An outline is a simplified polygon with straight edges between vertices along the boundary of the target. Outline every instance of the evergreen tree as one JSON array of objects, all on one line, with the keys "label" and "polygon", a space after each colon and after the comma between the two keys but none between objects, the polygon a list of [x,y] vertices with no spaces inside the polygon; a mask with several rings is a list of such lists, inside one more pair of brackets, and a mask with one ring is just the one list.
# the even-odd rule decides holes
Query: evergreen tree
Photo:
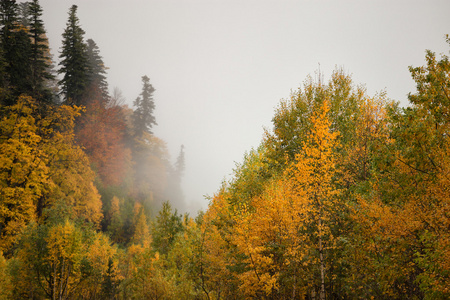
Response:
[{"label": "evergreen tree", "polygon": [[0,103],[5,104],[10,104],[9,87],[9,76],[7,72],[9,68],[7,58],[7,52],[9,49],[9,42],[8,40],[11,35],[12,28],[15,23],[17,16],[17,11],[18,7],[14,0],[6,0],[0,2],[0,57],[0,74],[1,94]]},{"label": "evergreen tree", "polygon": [[55,78],[50,72],[51,64],[48,42],[43,22],[41,18],[42,14],[42,9],[38,0],[32,0],[28,5],[28,15],[26,19],[29,27],[29,36],[32,43],[31,48],[32,96],[37,99],[43,99],[49,101],[51,98],[51,92],[47,82]]},{"label": "evergreen tree", "polygon": [[185,166],[185,160],[184,145],[181,145],[180,152],[175,163],[173,167],[170,168],[169,186],[167,190],[168,200],[169,198],[175,207],[181,210],[185,209],[184,197],[183,192],[181,186],[181,180],[184,174]]},{"label": "evergreen tree", "polygon": [[87,54],[89,69],[88,77],[89,85],[93,87],[98,88],[101,92],[102,97],[104,101],[109,100],[108,88],[108,84],[106,80],[106,68],[102,59],[100,55],[99,47],[97,45],[92,39],[87,39]]},{"label": "evergreen tree", "polygon": [[82,98],[83,94],[88,83],[88,65],[87,48],[83,37],[85,33],[79,24],[79,20],[76,14],[78,6],[74,5],[70,8],[69,17],[66,28],[63,34],[63,44],[60,58],[62,59],[60,63],[61,68],[57,72],[63,75],[63,79],[59,81],[61,88],[61,94],[63,94],[65,98],[65,102],[71,104],[80,105],[84,104]]},{"label": "evergreen tree", "polygon": [[0,2],[0,23],[1,37],[3,49],[7,49],[8,44],[6,43],[10,37],[17,23],[18,13],[18,6],[15,0],[4,0]]},{"label": "evergreen tree", "polygon": [[22,93],[26,93],[30,94],[31,88],[31,72],[30,65],[31,43],[27,31],[29,30],[18,22],[19,14],[19,7],[15,0],[5,0],[0,2],[0,21],[2,49],[4,54],[6,79],[7,84],[12,94],[8,99],[4,99],[5,104],[14,104],[14,100]]},{"label": "evergreen tree", "polygon": [[3,42],[1,38],[0,39],[0,105],[2,104],[6,104],[5,101],[8,97],[7,98],[8,90],[8,84],[6,71],[7,63],[5,59],[4,51],[3,46]]},{"label": "evergreen tree", "polygon": [[153,114],[155,107],[153,97],[153,93],[155,90],[151,84],[150,85],[150,80],[147,76],[143,76],[142,79],[143,86],[141,94],[137,98],[134,102],[134,105],[136,108],[133,114],[133,120],[134,130],[135,136],[141,137],[144,132],[152,133],[152,129],[153,125],[157,125],[155,118]]},{"label": "evergreen tree", "polygon": [[181,180],[182,175],[183,176],[185,168],[185,160],[184,145],[181,145],[179,155],[175,164],[175,172],[179,179]]},{"label": "evergreen tree", "polygon": [[29,4],[31,3],[27,2],[21,2],[23,3],[18,3],[18,22],[25,27],[29,28]]}]

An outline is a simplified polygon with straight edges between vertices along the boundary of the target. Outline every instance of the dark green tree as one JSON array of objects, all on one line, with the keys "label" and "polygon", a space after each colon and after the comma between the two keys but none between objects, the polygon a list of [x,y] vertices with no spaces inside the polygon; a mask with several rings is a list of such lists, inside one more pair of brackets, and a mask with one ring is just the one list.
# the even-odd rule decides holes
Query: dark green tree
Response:
[{"label": "dark green tree", "polygon": [[97,89],[100,91],[103,101],[107,101],[109,99],[108,86],[105,74],[106,74],[106,68],[102,59],[99,48],[95,42],[91,39],[87,39],[87,55],[89,68],[88,75],[89,87]]},{"label": "dark green tree", "polygon": [[87,47],[84,41],[84,30],[80,27],[77,15],[77,6],[73,5],[70,9],[69,13],[69,17],[66,28],[62,36],[63,36],[62,50],[60,56],[61,59],[59,73],[63,75],[63,77],[59,82],[61,89],[61,94],[64,96],[66,104],[83,105],[83,95],[88,83],[88,74],[89,66],[87,54]]},{"label": "dark green tree", "polygon": [[143,86],[141,94],[137,98],[134,102],[135,110],[133,113],[133,118],[134,132],[135,136],[141,137],[144,132],[152,133],[152,129],[153,125],[157,125],[155,118],[153,114],[154,112],[155,106],[153,98],[153,93],[155,90],[151,84],[150,85],[150,80],[147,76],[143,76],[142,79]]},{"label": "dark green tree", "polygon": [[8,44],[6,43],[10,37],[16,26],[17,25],[18,13],[19,8],[15,0],[4,0],[0,2],[0,22],[1,26],[0,27],[1,37],[3,49],[7,49]]},{"label": "dark green tree", "polygon": [[0,105],[2,104],[6,104],[6,99],[10,97],[7,96],[8,92],[8,83],[6,71],[7,63],[5,59],[4,51],[3,46],[3,42],[1,38],[0,39]]},{"label": "dark green tree", "polygon": [[4,104],[14,104],[14,100],[22,93],[30,94],[31,88],[31,71],[30,66],[31,44],[26,27],[19,23],[19,7],[15,0],[5,0],[0,2],[0,18],[1,42],[5,65],[5,70],[4,81],[7,88],[11,94],[7,99],[3,99]]},{"label": "dark green tree", "polygon": [[31,42],[31,72],[32,96],[39,100],[44,99],[42,100],[50,101],[52,97],[52,93],[49,87],[49,81],[54,79],[54,77],[51,73],[51,64],[50,53],[46,33],[42,19],[42,9],[38,0],[33,0],[28,3],[28,7],[27,11],[28,15],[26,19],[29,29],[29,35]]},{"label": "dark green tree", "polygon": [[9,74],[7,73],[8,67],[7,58],[7,54],[9,43],[9,39],[13,26],[16,23],[18,6],[13,0],[6,0],[0,2],[0,66],[0,86],[1,88],[0,93],[0,104],[12,104],[10,99],[9,80]]}]

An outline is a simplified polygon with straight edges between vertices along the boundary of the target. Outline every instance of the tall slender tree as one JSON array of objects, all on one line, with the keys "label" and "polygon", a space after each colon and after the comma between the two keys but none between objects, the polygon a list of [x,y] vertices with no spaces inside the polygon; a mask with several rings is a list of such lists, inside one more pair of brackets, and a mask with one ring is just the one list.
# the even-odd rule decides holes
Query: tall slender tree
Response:
[{"label": "tall slender tree", "polygon": [[133,114],[133,120],[134,130],[135,136],[141,137],[144,132],[152,133],[152,129],[153,125],[157,125],[155,118],[153,114],[155,107],[153,97],[153,93],[155,90],[151,84],[150,85],[150,80],[147,76],[143,76],[142,79],[143,86],[141,94],[137,98],[134,102],[134,105],[136,108]]},{"label": "tall slender tree", "polygon": [[88,75],[88,80],[91,87],[99,89],[101,93],[102,99],[104,101],[108,100],[109,96],[108,89],[108,84],[106,80],[106,68],[102,59],[99,48],[96,43],[91,39],[87,39],[87,55],[89,68]]},{"label": "tall slender tree", "polygon": [[8,83],[6,71],[7,63],[5,57],[5,52],[3,46],[4,44],[2,38],[0,38],[0,104],[5,104],[5,99],[9,98],[6,96],[8,91]]},{"label": "tall slender tree", "polygon": [[31,43],[27,33],[27,29],[19,23],[19,7],[15,0],[5,0],[0,2],[0,22],[2,46],[4,54],[6,79],[8,88],[11,92],[13,97],[10,97],[9,100],[3,100],[7,104],[14,104],[15,100],[19,94],[26,93],[30,93],[31,87],[30,72],[30,59]]},{"label": "tall slender tree", "polygon": [[20,2],[22,3],[18,3],[18,18],[17,18],[19,23],[24,26],[27,27],[29,26],[29,2]]},{"label": "tall slender tree", "polygon": [[2,47],[3,51],[6,52],[11,48],[9,41],[15,28],[17,23],[18,13],[18,6],[15,0],[5,0],[0,2],[0,28]]},{"label": "tall slender tree", "polygon": [[61,92],[64,96],[66,103],[71,104],[80,105],[84,104],[82,99],[83,94],[88,83],[88,66],[87,47],[84,41],[84,37],[85,31],[80,27],[77,15],[77,6],[73,5],[70,9],[69,13],[69,17],[66,28],[63,34],[63,41],[62,50],[60,56],[61,60],[60,64],[61,68],[57,72],[63,74],[63,78],[59,81],[61,88]]},{"label": "tall slender tree", "polygon": [[42,99],[50,101],[51,97],[51,92],[47,85],[47,81],[54,79],[54,77],[50,72],[51,61],[47,37],[43,22],[41,18],[42,16],[42,9],[38,0],[32,0],[28,5],[27,14],[28,12],[27,20],[29,31],[29,35],[31,42],[31,72],[32,96],[38,99]]},{"label": "tall slender tree", "polygon": [[175,171],[179,178],[181,179],[182,175],[183,176],[185,168],[185,158],[184,145],[181,145],[180,150],[179,157],[178,155],[177,160],[175,164]]},{"label": "tall slender tree", "polygon": [[0,68],[0,74],[1,94],[0,103],[5,104],[10,104],[10,98],[8,95],[10,91],[9,88],[9,76],[8,72],[9,66],[7,57],[8,55],[7,53],[9,49],[9,39],[14,24],[17,17],[17,11],[18,7],[14,0],[6,0],[0,2]]},{"label": "tall slender tree", "polygon": [[179,154],[173,168],[172,165],[169,169],[167,196],[170,200],[174,207],[184,211],[185,208],[184,197],[181,185],[181,181],[184,174],[185,166],[185,158],[184,145],[181,145]]}]

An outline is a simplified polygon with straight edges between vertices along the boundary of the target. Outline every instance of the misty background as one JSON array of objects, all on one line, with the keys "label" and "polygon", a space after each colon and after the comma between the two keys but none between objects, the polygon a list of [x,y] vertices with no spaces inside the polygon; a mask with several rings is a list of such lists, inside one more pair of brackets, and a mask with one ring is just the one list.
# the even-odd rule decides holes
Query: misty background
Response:
[{"label": "misty background", "polygon": [[66,26],[69,8],[74,4],[78,5],[78,17],[86,39],[92,38],[97,44],[108,70],[107,76],[111,91],[116,87],[120,89],[130,107],[142,89],[141,76],[147,75],[155,89],[154,98],[156,106],[155,115],[158,125],[153,128],[155,135],[166,141],[173,162],[177,157],[181,145],[185,145],[186,169],[182,184],[188,211],[193,212],[207,207],[208,201],[203,195],[212,195],[220,188],[221,182],[229,177],[236,163],[241,161],[245,152],[258,146],[263,136],[264,128],[271,129],[271,120],[280,99],[289,97],[290,91],[299,88],[308,74],[314,75],[319,69],[327,80],[334,68],[342,68],[351,74],[355,84],[365,84],[369,95],[385,90],[390,98],[407,105],[407,94],[416,90],[407,67],[424,65],[425,48],[438,53],[448,52],[443,35],[450,32],[450,1],[221,1],[207,0],[199,1],[40,0],[44,21],[55,63],[58,64],[63,30]]}]

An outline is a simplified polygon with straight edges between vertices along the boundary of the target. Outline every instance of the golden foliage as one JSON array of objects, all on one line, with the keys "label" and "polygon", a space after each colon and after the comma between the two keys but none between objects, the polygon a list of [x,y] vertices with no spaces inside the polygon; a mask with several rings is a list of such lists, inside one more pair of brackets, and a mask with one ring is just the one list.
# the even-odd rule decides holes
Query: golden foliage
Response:
[{"label": "golden foliage", "polygon": [[3,116],[0,122],[0,141],[2,149],[0,153],[0,221],[2,228],[1,234],[0,249],[7,251],[13,245],[16,235],[30,222],[43,218],[44,212],[58,201],[62,201],[71,208],[74,216],[94,223],[98,225],[102,218],[100,196],[93,184],[94,174],[90,168],[88,160],[81,148],[75,145],[73,131],[75,117],[79,114],[79,109],[75,107],[63,106],[49,108],[45,115],[40,115],[33,99],[26,96],[21,96],[16,104],[10,107],[2,107]]}]

